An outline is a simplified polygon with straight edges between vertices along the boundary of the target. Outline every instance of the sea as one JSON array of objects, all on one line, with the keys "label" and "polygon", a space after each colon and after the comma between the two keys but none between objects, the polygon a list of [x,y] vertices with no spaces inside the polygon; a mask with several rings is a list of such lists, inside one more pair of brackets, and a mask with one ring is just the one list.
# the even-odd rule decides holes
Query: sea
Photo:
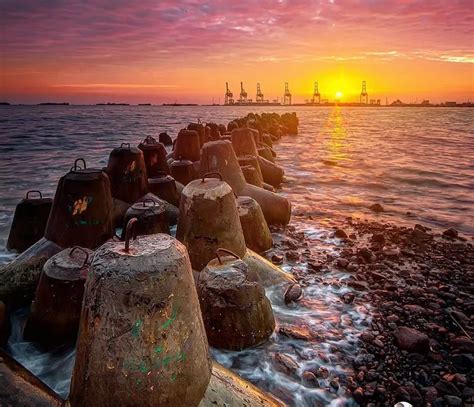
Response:
[{"label": "sea", "polygon": [[[335,252],[342,242],[332,237],[332,231],[348,217],[374,220],[412,227],[418,223],[439,231],[452,227],[470,241],[474,236],[474,114],[470,108],[389,107],[231,106],[0,106],[0,265],[10,261],[17,255],[7,251],[5,247],[15,207],[28,190],[40,190],[44,196],[53,197],[59,178],[70,170],[76,158],[84,158],[89,168],[105,168],[111,150],[124,142],[136,145],[147,136],[156,136],[164,130],[173,137],[191,121],[226,123],[250,112],[296,112],[300,122],[298,135],[288,136],[275,143],[276,163],[285,169],[285,181],[279,192],[292,202],[292,227],[309,241],[309,249],[316,254]],[[277,324],[305,325],[318,334],[318,340],[306,341],[274,334],[266,344],[241,352],[225,352],[212,349],[212,355],[216,360],[268,392],[295,406],[346,406],[357,405],[342,388],[330,384],[335,377],[342,383],[351,372],[350,360],[358,356],[358,335],[371,324],[371,304],[344,304],[340,296],[351,290],[342,282],[349,277],[346,273],[334,270],[325,275],[323,285],[320,278],[304,288],[305,302],[288,307],[278,303],[276,290],[266,292],[272,301]],[[63,397],[67,397],[71,372],[74,362],[74,348],[60,349],[46,353],[31,343],[23,341],[21,327],[28,310],[23,309],[12,315],[14,328],[7,349],[23,364]],[[291,375],[275,363],[275,354],[290,355],[299,367]],[[319,369],[329,372],[318,379],[318,387],[309,386],[300,379],[304,371]],[[303,270],[308,264],[284,262],[282,268],[288,272]],[[368,208],[375,203],[382,205],[384,212],[374,213]]]}]

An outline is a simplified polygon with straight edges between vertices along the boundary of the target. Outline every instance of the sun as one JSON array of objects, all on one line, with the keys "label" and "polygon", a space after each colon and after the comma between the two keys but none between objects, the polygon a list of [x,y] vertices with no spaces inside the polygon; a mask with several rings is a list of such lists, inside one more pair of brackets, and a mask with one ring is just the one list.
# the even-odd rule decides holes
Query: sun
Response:
[{"label": "sun", "polygon": [[337,91],[335,95],[337,99],[341,99],[343,95],[344,94],[340,91]]}]

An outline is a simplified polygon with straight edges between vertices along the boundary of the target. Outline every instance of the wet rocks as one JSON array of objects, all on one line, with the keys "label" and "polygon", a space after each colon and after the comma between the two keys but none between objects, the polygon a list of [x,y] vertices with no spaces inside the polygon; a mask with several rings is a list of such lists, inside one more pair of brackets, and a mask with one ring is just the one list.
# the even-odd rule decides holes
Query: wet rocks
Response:
[{"label": "wet rocks", "polygon": [[372,307],[373,325],[359,337],[360,355],[352,361],[355,367],[354,382],[350,388],[354,399],[361,405],[383,406],[405,401],[414,406],[432,405],[436,406],[459,405],[466,402],[473,380],[469,373],[474,367],[473,343],[470,337],[473,333],[474,305],[469,287],[474,283],[474,252],[472,243],[458,238],[437,234],[422,225],[416,225],[412,228],[396,226],[390,223],[362,222],[352,218],[347,221],[346,233],[357,236],[341,252],[341,258],[349,261],[348,267],[340,268],[338,258],[331,263],[335,267],[352,272],[352,278],[347,280],[347,285],[355,289],[354,304],[369,302]]}]

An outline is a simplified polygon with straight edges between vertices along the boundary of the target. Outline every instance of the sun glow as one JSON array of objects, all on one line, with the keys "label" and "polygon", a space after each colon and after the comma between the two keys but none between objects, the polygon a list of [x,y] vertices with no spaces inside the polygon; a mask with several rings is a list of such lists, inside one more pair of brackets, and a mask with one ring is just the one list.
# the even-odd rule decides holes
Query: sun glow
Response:
[{"label": "sun glow", "polygon": [[337,91],[335,95],[337,99],[341,99],[343,95],[344,94],[340,91]]}]

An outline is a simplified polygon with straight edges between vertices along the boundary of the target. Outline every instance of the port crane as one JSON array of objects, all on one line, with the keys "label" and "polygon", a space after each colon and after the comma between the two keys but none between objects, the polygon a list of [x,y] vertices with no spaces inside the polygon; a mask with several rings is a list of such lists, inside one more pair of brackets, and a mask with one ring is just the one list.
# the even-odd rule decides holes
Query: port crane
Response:
[{"label": "port crane", "polygon": [[288,82],[285,82],[285,91],[283,99],[283,104],[286,105],[291,105],[291,102],[292,96],[289,90]]},{"label": "port crane", "polygon": [[318,82],[314,82],[314,90],[313,94],[312,103],[315,104],[315,103],[320,104],[321,101],[320,96],[319,90],[318,87]]},{"label": "port crane", "polygon": [[233,94],[230,90],[228,84],[228,82],[226,82],[226,86],[225,101],[225,105],[234,104]]},{"label": "port crane", "polygon": [[360,103],[363,104],[368,104],[368,94],[366,88],[366,81],[362,81],[362,90],[360,96]]},{"label": "port crane", "polygon": [[248,94],[247,93],[244,89],[243,86],[243,82],[240,82],[241,88],[239,102],[241,103],[245,103],[247,102],[247,98]]},{"label": "port crane", "polygon": [[257,87],[256,100],[257,103],[263,103],[264,101],[264,95],[261,90],[260,85],[260,83],[257,83]]}]

